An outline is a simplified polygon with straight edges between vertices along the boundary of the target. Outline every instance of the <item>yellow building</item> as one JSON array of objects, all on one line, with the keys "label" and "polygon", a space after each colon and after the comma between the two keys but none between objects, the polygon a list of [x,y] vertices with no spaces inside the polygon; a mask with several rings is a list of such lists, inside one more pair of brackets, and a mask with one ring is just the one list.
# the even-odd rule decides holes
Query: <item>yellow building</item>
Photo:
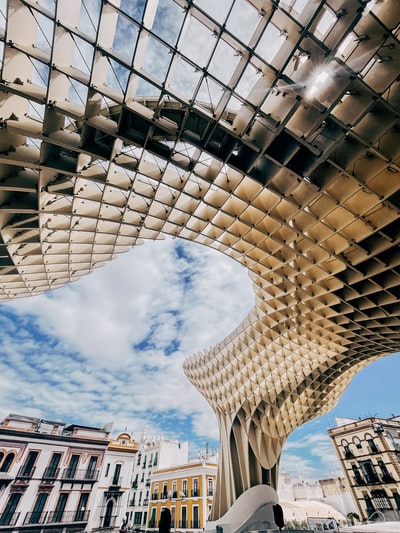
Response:
[{"label": "yellow building", "polygon": [[171,512],[171,529],[175,531],[202,530],[210,513],[215,486],[215,482],[217,470],[217,457],[213,456],[194,461],[184,465],[179,465],[161,469],[153,473],[151,488],[151,499],[149,503],[148,529],[157,529],[161,513],[164,508],[169,508]]}]

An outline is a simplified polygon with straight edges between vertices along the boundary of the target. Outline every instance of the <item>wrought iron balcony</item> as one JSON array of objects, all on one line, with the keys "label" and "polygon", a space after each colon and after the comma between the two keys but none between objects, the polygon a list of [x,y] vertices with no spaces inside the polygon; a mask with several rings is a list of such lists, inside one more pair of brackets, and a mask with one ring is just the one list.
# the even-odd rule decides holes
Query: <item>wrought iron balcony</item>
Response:
[{"label": "wrought iron balcony", "polygon": [[19,469],[16,477],[19,478],[25,478],[27,479],[32,478],[35,472],[35,467],[30,467],[26,465],[24,465]]},{"label": "wrought iron balcony", "polygon": [[47,513],[46,523],[67,523],[84,522],[88,522],[89,512],[90,511],[86,510],[84,511],[55,511]]},{"label": "wrought iron balcony", "polygon": [[90,482],[94,483],[98,480],[99,470],[92,471],[81,469],[70,469],[66,468],[68,469],[63,470],[61,477],[62,481],[79,482]]},{"label": "wrought iron balcony", "polygon": [[45,479],[49,480],[58,478],[60,471],[60,469],[58,468],[51,467],[47,467],[44,472],[42,476],[43,479]]},{"label": "wrought iron balcony", "polygon": [[24,525],[27,524],[44,524],[47,516],[47,512],[46,512],[40,511],[42,512],[31,512],[27,513],[24,519]]},{"label": "wrought iron balcony", "polygon": [[1,514],[0,515],[0,529],[2,525],[3,526],[15,526],[20,514],[19,512],[15,512],[11,513],[9,512],[5,512]]}]

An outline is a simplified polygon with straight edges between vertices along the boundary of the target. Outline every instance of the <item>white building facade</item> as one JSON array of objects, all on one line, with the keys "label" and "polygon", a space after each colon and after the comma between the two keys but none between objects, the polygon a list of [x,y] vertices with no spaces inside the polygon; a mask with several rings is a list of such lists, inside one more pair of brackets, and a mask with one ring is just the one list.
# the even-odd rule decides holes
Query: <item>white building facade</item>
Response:
[{"label": "white building facade", "polygon": [[164,439],[163,436],[155,438],[147,438],[145,430],[143,431],[135,463],[133,475],[132,485],[127,512],[128,518],[128,524],[135,529],[145,529],[148,519],[148,511],[151,498],[151,481],[153,472],[159,469],[184,464],[188,462],[188,441],[182,442]]},{"label": "white building facade", "polygon": [[84,530],[88,523],[89,516],[95,504],[95,489],[104,460],[109,438],[109,432],[99,429],[76,425],[67,425],[63,423],[16,415],[9,415],[0,423],[0,533],[30,530],[29,533],[39,532],[50,529],[54,532],[63,533]]},{"label": "white building facade", "polygon": [[108,445],[105,455],[103,467],[101,471],[95,494],[93,510],[89,518],[87,529],[89,531],[98,529],[119,528],[122,524],[128,522],[127,512],[135,462],[136,455],[138,451],[138,443],[133,439],[129,433],[123,432],[115,439],[111,439]]}]

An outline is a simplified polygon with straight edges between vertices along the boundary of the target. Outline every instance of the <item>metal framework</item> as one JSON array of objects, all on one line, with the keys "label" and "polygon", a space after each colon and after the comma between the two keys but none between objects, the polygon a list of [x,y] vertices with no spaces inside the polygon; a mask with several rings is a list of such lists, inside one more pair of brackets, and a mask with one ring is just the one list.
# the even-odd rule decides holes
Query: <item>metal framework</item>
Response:
[{"label": "metal framework", "polygon": [[171,235],[214,247],[247,267],[254,284],[255,305],[243,323],[217,346],[187,359],[184,372],[215,409],[221,429],[221,454],[213,518],[221,517],[245,490],[263,482],[275,486],[281,448],[288,434],[301,424],[332,408],[355,373],[374,358],[400,350],[399,332],[400,210],[400,81],[399,8],[394,0],[153,0],[141,1],[117,0],[1,0],[0,5],[1,72],[0,87],[0,299],[5,300],[37,294],[75,280],[146,239]]}]

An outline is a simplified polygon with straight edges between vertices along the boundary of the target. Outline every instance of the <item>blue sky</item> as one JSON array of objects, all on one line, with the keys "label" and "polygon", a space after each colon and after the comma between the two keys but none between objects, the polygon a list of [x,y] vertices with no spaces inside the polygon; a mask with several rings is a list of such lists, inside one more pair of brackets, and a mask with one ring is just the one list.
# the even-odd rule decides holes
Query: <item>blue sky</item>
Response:
[{"label": "blue sky", "polygon": [[[138,440],[145,426],[148,435],[189,441],[192,455],[204,449],[207,442],[210,449],[218,449],[218,430],[214,415],[206,402],[183,374],[182,363],[186,357],[220,341],[245,317],[253,302],[253,291],[246,270],[232,260],[213,250],[183,241],[167,239],[157,242],[147,242],[77,282],[43,295],[0,304],[0,417],[15,413],[98,426],[114,421],[114,433],[127,428]],[[387,417],[399,413],[398,383],[400,355],[396,354],[371,364],[358,374],[344,394],[339,404],[332,412],[301,427],[289,437],[282,456],[281,468],[296,478],[313,479],[339,474],[339,468],[326,429],[335,425],[335,417],[354,418],[372,416]]]}]

